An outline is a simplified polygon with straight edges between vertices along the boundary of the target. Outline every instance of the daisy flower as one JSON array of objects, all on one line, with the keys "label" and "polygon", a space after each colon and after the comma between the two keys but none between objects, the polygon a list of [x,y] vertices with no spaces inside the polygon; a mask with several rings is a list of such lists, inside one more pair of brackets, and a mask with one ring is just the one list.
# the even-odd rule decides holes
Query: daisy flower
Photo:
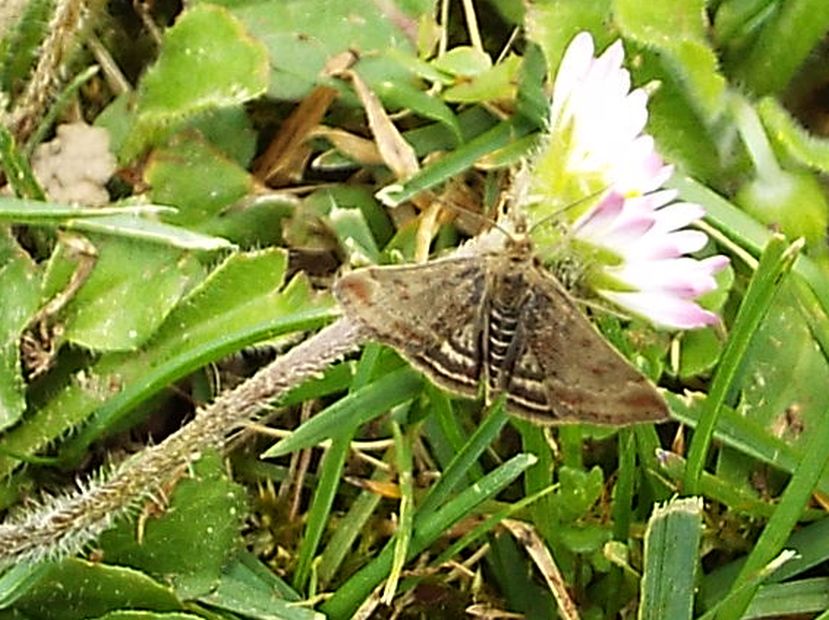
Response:
[{"label": "daisy flower", "polygon": [[[700,295],[716,289],[715,274],[729,263],[725,256],[715,256],[699,260],[688,255],[707,245],[707,234],[687,227],[705,214],[700,205],[677,201],[677,192],[661,188],[674,171],[657,153],[653,138],[643,132],[647,121],[647,94],[641,89],[631,90],[630,73],[622,67],[624,52],[619,40],[596,58],[591,35],[581,32],[567,47],[556,78],[551,103],[549,136],[530,167],[528,212],[529,223],[544,222],[553,214],[564,215],[570,222],[568,249],[581,257],[586,267],[584,281],[600,295],[629,312],[639,315],[662,327],[684,329],[716,324],[718,317],[695,302]],[[532,234],[538,248],[560,246],[562,233],[541,226]]]}]

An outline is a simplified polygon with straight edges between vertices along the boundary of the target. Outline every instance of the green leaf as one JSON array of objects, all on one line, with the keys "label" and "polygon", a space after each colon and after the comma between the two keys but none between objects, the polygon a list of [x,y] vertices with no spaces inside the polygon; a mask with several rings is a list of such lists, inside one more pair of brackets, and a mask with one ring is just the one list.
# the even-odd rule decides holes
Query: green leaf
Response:
[{"label": "green leaf", "polygon": [[203,277],[202,269],[193,255],[183,253],[177,249],[125,239],[107,238],[93,239],[99,255],[89,278],[70,302],[65,311],[65,336],[68,341],[98,351],[135,350],[151,337],[185,293]]},{"label": "green leaf", "polygon": [[245,490],[228,479],[222,460],[218,455],[209,453],[196,462],[189,473],[177,483],[170,499],[169,506],[161,507],[161,515],[152,515],[141,522],[139,541],[135,524],[130,520],[124,520],[116,527],[104,533],[98,541],[107,563],[122,565],[141,570],[160,581],[170,584],[181,599],[192,599],[208,593],[219,583],[223,566],[240,545],[240,531],[246,515]]},{"label": "green leaf", "polygon": [[40,620],[84,620],[97,617],[111,611],[139,607],[143,609],[160,612],[181,610],[182,606],[174,592],[143,573],[132,569],[77,559],[69,559],[51,566],[40,574],[38,580],[13,606],[14,610]]},{"label": "green leaf", "polygon": [[[150,342],[135,353],[114,353],[103,355],[91,366],[73,374],[66,384],[48,395],[38,409],[26,422],[0,437],[0,452],[30,454],[61,437],[95,413],[87,426],[76,432],[64,446],[63,456],[68,460],[79,458],[91,442],[119,423],[140,403],[163,390],[173,382],[200,367],[256,342],[282,334],[318,326],[329,318],[330,299],[313,295],[307,280],[296,277],[287,287],[282,288],[286,259],[284,252],[274,249],[231,256],[177,306]],[[6,475],[19,461],[0,453],[0,475]]]},{"label": "green leaf", "polygon": [[689,0],[679,3],[668,0],[658,0],[645,4],[631,0],[614,0],[614,13],[616,21],[624,35],[640,44],[657,52],[684,87],[685,96],[699,109],[701,117],[709,122],[719,116],[724,109],[726,80],[719,74],[717,57],[707,40],[705,6],[704,0]]},{"label": "green leaf", "polygon": [[492,68],[492,61],[489,55],[477,48],[470,46],[458,46],[449,50],[444,54],[436,58],[431,64],[437,69],[453,76],[470,78],[481,74]]},{"label": "green leaf", "polygon": [[150,196],[154,202],[176,206],[178,212],[164,218],[172,224],[194,228],[220,215],[223,209],[253,192],[253,179],[246,171],[196,135],[181,135],[166,147],[158,149],[154,152],[145,171],[145,180],[151,186]]},{"label": "green leaf", "polygon": [[829,28],[829,4],[821,0],[796,0],[791,2],[771,3],[761,15],[763,22],[749,42],[737,40],[733,47],[726,55],[726,63],[735,79],[757,95],[762,95],[778,93],[786,87],[812,51],[820,42]]},{"label": "green leaf", "polygon": [[143,611],[126,610],[107,613],[94,620],[201,620],[203,616],[187,613],[180,613],[176,612],[170,613],[163,613]]},{"label": "green leaf", "polygon": [[202,4],[185,11],[181,14],[173,27],[166,32],[158,61],[142,78],[138,91],[139,120],[152,119],[157,120],[188,115],[204,109],[229,106],[250,100],[262,94],[267,88],[268,63],[266,50],[263,45],[249,36],[243,25],[226,10],[218,6]]},{"label": "green leaf", "polygon": [[813,334],[804,320],[801,309],[796,301],[792,287],[783,285],[775,297],[764,320],[757,330],[743,363],[743,379],[740,383],[741,396],[739,410],[742,415],[766,427],[770,433],[796,446],[804,444],[803,429],[813,429],[829,408],[829,394],[811,387],[829,383],[829,366],[825,357],[816,346]]},{"label": "green leaf", "polygon": [[234,246],[228,240],[191,231],[184,228],[142,218],[133,217],[128,215],[113,215],[109,216],[89,218],[78,220],[69,220],[62,225],[64,229],[113,236],[165,245],[174,248],[188,250],[215,251],[221,249],[230,249]]},{"label": "green leaf", "polygon": [[420,375],[408,368],[402,368],[388,374],[341,399],[313,417],[262,454],[262,458],[272,458],[315,445],[337,434],[344,424],[357,425],[364,423],[384,413],[390,408],[413,398],[422,389],[422,379]]},{"label": "green leaf", "polygon": [[262,563],[250,554],[242,553],[240,558],[233,562],[223,570],[218,586],[209,593],[199,598],[199,601],[213,607],[236,614],[261,620],[323,620],[324,616],[304,606],[296,604],[301,598],[266,565]]},{"label": "green leaf", "polygon": [[[415,51],[408,38],[393,22],[385,17],[380,7],[369,0],[328,0],[324,3],[310,3],[304,0],[283,0],[277,3],[265,0],[219,0],[216,4],[227,6],[234,16],[246,24],[250,32],[265,44],[270,58],[270,83],[268,89],[269,96],[283,100],[299,100],[315,86],[328,59],[350,49],[360,53],[367,50],[382,55],[388,50],[393,49],[411,54]],[[409,73],[401,67],[392,73],[386,73],[391,82],[401,73]],[[355,67],[360,70],[361,62]]]},{"label": "green leaf", "polygon": [[712,369],[719,358],[723,343],[714,328],[705,328],[686,332],[681,337],[681,343],[678,374],[680,378],[685,379],[704,374]]},{"label": "green leaf", "polygon": [[782,237],[776,235],[768,244],[743,300],[734,324],[732,333],[722,357],[706,401],[706,409],[701,417],[689,451],[685,482],[686,493],[695,493],[718,417],[739,370],[739,363],[745,354],[757,328],[769,307],[771,299],[779,284],[780,278],[792,268],[799,251],[799,245],[786,246]]},{"label": "green leaf", "polygon": [[25,384],[21,375],[20,356],[20,336],[40,304],[40,287],[41,275],[32,260],[20,249],[4,227],[0,227],[0,291],[4,291],[0,297],[0,431],[16,423],[26,409]]},{"label": "green leaf", "polygon": [[53,7],[53,0],[35,0],[18,6],[23,10],[16,16],[13,10],[5,16],[0,43],[0,89],[6,93],[19,93],[24,80],[28,77],[31,70],[38,58],[42,39],[48,32],[48,19]]},{"label": "green leaf", "polygon": [[556,503],[560,510],[562,519],[568,521],[574,521],[586,514],[589,509],[596,503],[601,496],[604,489],[604,479],[602,471],[598,466],[594,467],[587,471],[566,466],[562,466],[559,470],[559,478],[560,488],[555,497]]},{"label": "green leaf", "polygon": [[609,44],[612,38],[606,31],[606,23],[611,7],[611,0],[596,0],[589,2],[578,0],[562,0],[554,2],[536,2],[528,5],[525,21],[525,26],[528,38],[541,47],[547,62],[548,70],[554,75],[559,65],[565,49],[575,35],[584,30],[591,31],[599,48]]},{"label": "green leaf", "polygon": [[521,65],[521,57],[511,55],[493,67],[473,77],[469,80],[444,90],[444,99],[449,102],[470,103],[503,100],[512,100],[515,96],[517,79]]},{"label": "green leaf", "polygon": [[770,97],[764,97],[756,106],[757,111],[770,139],[792,159],[821,172],[829,172],[829,140],[811,133],[798,123],[776,98]]},{"label": "green leaf", "polygon": [[39,200],[45,200],[45,194],[34,175],[28,160],[17,146],[15,139],[5,124],[0,124],[0,168],[5,174],[11,188],[17,197]]},{"label": "green leaf", "polygon": [[108,207],[84,207],[45,202],[38,200],[16,198],[5,196],[0,196],[0,221],[23,224],[47,226],[57,226],[73,220],[108,217],[120,215],[150,215],[173,212],[173,208],[157,205],[144,205]]}]

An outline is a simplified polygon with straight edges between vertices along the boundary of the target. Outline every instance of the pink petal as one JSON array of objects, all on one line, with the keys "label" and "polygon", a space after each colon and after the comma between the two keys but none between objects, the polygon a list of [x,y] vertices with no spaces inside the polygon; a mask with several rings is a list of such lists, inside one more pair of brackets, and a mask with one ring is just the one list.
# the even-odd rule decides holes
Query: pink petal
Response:
[{"label": "pink petal", "polygon": [[617,267],[607,269],[609,274],[636,288],[641,292],[665,292],[686,299],[694,298],[715,289],[717,285],[711,270],[711,264],[688,257],[681,257],[672,259],[658,260],[628,261]]},{"label": "pink petal", "polygon": [[611,191],[592,209],[579,219],[574,226],[576,234],[590,240],[596,236],[601,236],[605,230],[609,228],[622,211],[624,204],[623,196]]},{"label": "pink petal", "polygon": [[702,308],[693,302],[681,299],[667,293],[654,293],[602,291],[602,295],[613,302],[637,315],[644,317],[656,324],[664,327],[678,329],[692,329],[716,324],[720,321],[716,314]]}]

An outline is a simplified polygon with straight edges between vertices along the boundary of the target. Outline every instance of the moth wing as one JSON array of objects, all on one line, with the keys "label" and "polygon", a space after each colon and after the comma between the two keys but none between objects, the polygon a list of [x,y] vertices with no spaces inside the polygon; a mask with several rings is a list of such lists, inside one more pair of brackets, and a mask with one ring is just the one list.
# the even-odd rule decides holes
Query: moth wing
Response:
[{"label": "moth wing", "polygon": [[371,267],[354,271],[340,278],[334,285],[334,293],[348,316],[368,329],[374,339],[395,348],[418,369],[446,389],[474,397],[478,394],[481,365],[480,335],[482,328],[484,299],[486,291],[485,263],[476,257],[444,258],[420,265]]},{"label": "moth wing", "polygon": [[515,413],[539,423],[585,422],[614,425],[663,420],[668,417],[668,407],[654,386],[605,340],[582,313],[561,284],[550,275],[533,266],[528,276],[532,292],[522,315],[522,336],[525,342],[506,388],[508,408]]}]

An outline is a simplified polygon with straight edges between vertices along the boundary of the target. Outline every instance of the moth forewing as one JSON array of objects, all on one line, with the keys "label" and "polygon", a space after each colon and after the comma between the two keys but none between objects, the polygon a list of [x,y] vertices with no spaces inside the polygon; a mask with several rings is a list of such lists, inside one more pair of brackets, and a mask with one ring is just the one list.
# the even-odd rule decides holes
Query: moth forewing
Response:
[{"label": "moth forewing", "polygon": [[364,268],[345,275],[335,284],[334,292],[348,316],[360,323],[375,340],[393,347],[440,387],[470,397],[477,397],[482,386],[488,404],[503,392],[508,412],[545,424],[577,422],[617,425],[666,419],[669,409],[655,387],[597,332],[555,278],[533,262],[527,242],[508,244],[506,251],[450,257],[421,265]]},{"label": "moth forewing", "polygon": [[668,415],[668,407],[656,388],[617,351],[613,348],[587,319],[560,283],[551,275],[535,264],[529,264],[526,274],[531,296],[524,306],[521,323],[527,336],[523,355],[512,372],[512,381],[508,391],[508,407],[512,412],[541,423],[582,422],[615,425],[664,420]]},{"label": "moth forewing", "polygon": [[456,257],[436,260],[424,265],[372,267],[357,270],[342,277],[335,283],[334,293],[347,315],[361,324],[375,340],[393,347],[406,359],[444,389],[474,398],[478,396],[481,371],[480,332],[484,322],[480,305],[486,286],[484,264],[475,257]]}]

